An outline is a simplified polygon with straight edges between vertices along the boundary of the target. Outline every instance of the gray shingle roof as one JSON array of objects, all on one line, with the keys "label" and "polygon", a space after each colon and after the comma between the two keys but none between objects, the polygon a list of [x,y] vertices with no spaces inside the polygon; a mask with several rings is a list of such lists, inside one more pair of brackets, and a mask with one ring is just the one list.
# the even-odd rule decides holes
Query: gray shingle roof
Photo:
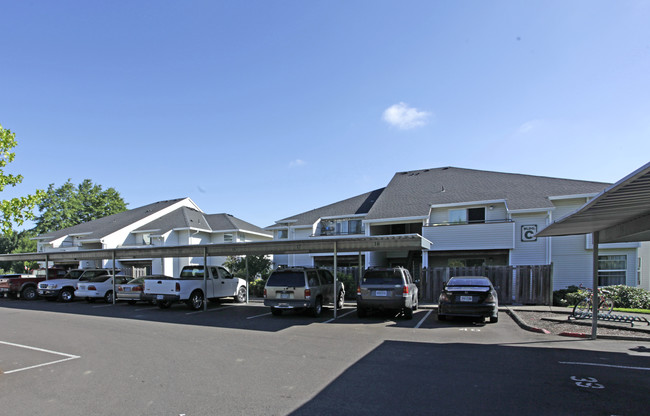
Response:
[{"label": "gray shingle roof", "polygon": [[486,171],[448,167],[396,173],[388,185],[368,213],[365,219],[377,219],[427,216],[431,205],[440,204],[451,204],[476,201],[505,200],[509,210],[531,209],[552,207],[549,197],[581,194],[598,193],[610,184],[605,183]]},{"label": "gray shingle roof", "polygon": [[262,228],[237,218],[229,214],[222,213],[220,214],[216,214],[206,215],[207,220],[214,231],[222,231],[235,230],[246,231],[270,235],[268,231]]},{"label": "gray shingle roof", "polygon": [[100,239],[117,231],[137,221],[145,218],[160,210],[164,209],[185,199],[185,198],[157,202],[108,216],[53,232],[40,235],[36,238],[45,242],[50,242],[70,234],[82,234],[84,239]]},{"label": "gray shingle roof", "polygon": [[194,209],[186,207],[181,207],[168,214],[145,225],[134,231],[150,231],[163,234],[174,229],[179,229],[190,228],[213,232],[224,231],[232,231],[237,230],[269,234],[269,232],[259,227],[237,218],[229,214],[222,213],[208,215]]},{"label": "gray shingle roof", "polygon": [[[385,188],[381,188],[376,190],[359,195],[342,201],[318,208],[277,221],[278,222],[290,222],[294,225],[313,225],[319,218],[331,216],[337,216],[363,214],[367,213],[383,192]],[[271,228],[277,225],[273,225],[266,228]]]}]

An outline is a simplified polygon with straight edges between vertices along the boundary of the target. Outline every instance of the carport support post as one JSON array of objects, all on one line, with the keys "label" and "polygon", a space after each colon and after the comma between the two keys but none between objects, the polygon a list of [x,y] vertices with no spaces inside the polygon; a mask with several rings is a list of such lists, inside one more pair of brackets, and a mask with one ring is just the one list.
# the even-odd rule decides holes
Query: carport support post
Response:
[{"label": "carport support post", "polygon": [[336,241],[334,241],[333,250],[333,265],[334,271],[333,269],[334,279],[334,289],[333,287],[334,295],[334,319],[337,319],[337,305],[338,301],[337,280],[337,245]]},{"label": "carport support post", "polygon": [[248,259],[246,254],[245,258],[246,276],[246,304],[250,303],[249,302],[249,272]]},{"label": "carport support post", "polygon": [[599,231],[595,231],[592,233],[593,251],[593,278],[592,285],[593,289],[592,296],[592,326],[591,339],[595,340],[597,337],[597,331],[598,309],[599,305],[598,286],[598,268],[599,270],[598,258],[599,252],[598,248],[599,244]]},{"label": "carport support post", "polygon": [[113,289],[113,295],[112,304],[115,305],[116,301],[116,282],[115,263],[115,251],[112,251],[112,261]]},{"label": "carport support post", "polygon": [[207,257],[207,248],[208,247],[204,248],[204,288],[203,286],[204,292],[203,309],[205,313],[207,310],[207,276],[208,272]]},{"label": "carport support post", "polygon": [[45,262],[46,276],[46,280],[49,280],[49,266],[48,268],[49,262],[49,256],[47,253],[45,256]]}]

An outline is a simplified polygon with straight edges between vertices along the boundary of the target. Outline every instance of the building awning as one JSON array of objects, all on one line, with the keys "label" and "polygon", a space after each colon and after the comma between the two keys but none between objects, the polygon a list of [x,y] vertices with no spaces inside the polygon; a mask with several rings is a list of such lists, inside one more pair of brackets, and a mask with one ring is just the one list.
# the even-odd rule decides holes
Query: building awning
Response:
[{"label": "building awning", "polygon": [[600,243],[609,243],[650,241],[650,162],[606,189],[578,210],[554,222],[540,231],[537,236],[541,237],[585,234],[599,232],[600,238]]},{"label": "building awning", "polygon": [[430,241],[417,234],[406,234],[402,235],[378,236],[351,238],[325,238],[297,240],[280,240],[256,242],[208,244],[158,247],[153,245],[139,248],[124,248],[71,251],[51,251],[36,253],[0,254],[0,261],[43,261],[47,257],[49,261],[80,260],[99,260],[112,258],[121,259],[164,258],[168,257],[233,256],[279,254],[323,253],[336,251],[341,252],[388,251],[397,250],[429,250],[432,245]]}]

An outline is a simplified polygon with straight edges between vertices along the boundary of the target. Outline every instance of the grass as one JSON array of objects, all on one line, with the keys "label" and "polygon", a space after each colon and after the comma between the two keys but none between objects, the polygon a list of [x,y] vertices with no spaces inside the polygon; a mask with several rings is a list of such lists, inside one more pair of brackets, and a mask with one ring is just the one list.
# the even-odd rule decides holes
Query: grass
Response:
[{"label": "grass", "polygon": [[640,314],[650,314],[650,310],[646,309],[641,309],[621,308],[615,308],[612,310],[619,312],[637,313]]}]

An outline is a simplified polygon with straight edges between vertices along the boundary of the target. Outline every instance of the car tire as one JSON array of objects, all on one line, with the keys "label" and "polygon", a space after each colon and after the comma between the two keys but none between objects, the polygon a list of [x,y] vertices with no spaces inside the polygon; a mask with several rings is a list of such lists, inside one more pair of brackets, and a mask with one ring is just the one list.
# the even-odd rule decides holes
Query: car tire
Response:
[{"label": "car tire", "polygon": [[193,310],[200,310],[204,305],[204,297],[202,292],[198,290],[194,290],[191,294],[187,302],[187,305]]},{"label": "car tire", "polygon": [[337,306],[336,304],[337,309],[343,309],[344,305],[344,292],[340,290],[337,301]]},{"label": "car tire", "polygon": [[234,298],[234,300],[238,303],[244,303],[246,300],[246,287],[244,286],[242,286],[238,289],[237,294]]},{"label": "car tire", "polygon": [[419,302],[417,297],[414,297],[412,305],[413,305],[413,311],[415,311],[417,310],[419,306]]},{"label": "car tire", "polygon": [[441,314],[438,313],[437,317],[438,321],[444,321],[448,318],[446,317],[448,316]]},{"label": "car tire", "polygon": [[64,302],[72,302],[74,299],[74,292],[72,289],[68,288],[63,288],[60,293],[59,295],[59,299]]},{"label": "car tire", "polygon": [[410,320],[413,318],[413,308],[411,308],[405,307],[403,311],[403,315],[405,319]]},{"label": "car tire", "polygon": [[135,300],[128,300],[128,304],[130,305],[134,305],[138,302]]},{"label": "car tire", "polygon": [[156,304],[160,309],[167,309],[171,307],[171,303],[172,302],[163,300],[161,301],[157,301]]},{"label": "car tire", "polygon": [[278,308],[271,307],[271,311],[272,315],[277,316],[283,315],[282,314],[282,310]]},{"label": "car tire", "polygon": [[498,321],[498,315],[494,316],[491,316],[489,321],[491,322],[489,323],[497,323]]},{"label": "car tire", "polygon": [[113,303],[113,293],[115,293],[111,290],[110,290],[104,295],[104,299],[105,303]]},{"label": "car tire", "polygon": [[366,309],[358,306],[357,309],[357,315],[359,318],[363,318],[367,316],[367,312],[368,313]]},{"label": "car tire", "polygon": [[316,299],[314,305],[310,310],[312,316],[315,317],[319,317],[322,312],[322,301],[320,297]]},{"label": "car tire", "polygon": [[37,299],[38,295],[38,294],[35,288],[31,286],[29,286],[24,288],[21,292],[21,299],[26,300],[33,300]]}]

